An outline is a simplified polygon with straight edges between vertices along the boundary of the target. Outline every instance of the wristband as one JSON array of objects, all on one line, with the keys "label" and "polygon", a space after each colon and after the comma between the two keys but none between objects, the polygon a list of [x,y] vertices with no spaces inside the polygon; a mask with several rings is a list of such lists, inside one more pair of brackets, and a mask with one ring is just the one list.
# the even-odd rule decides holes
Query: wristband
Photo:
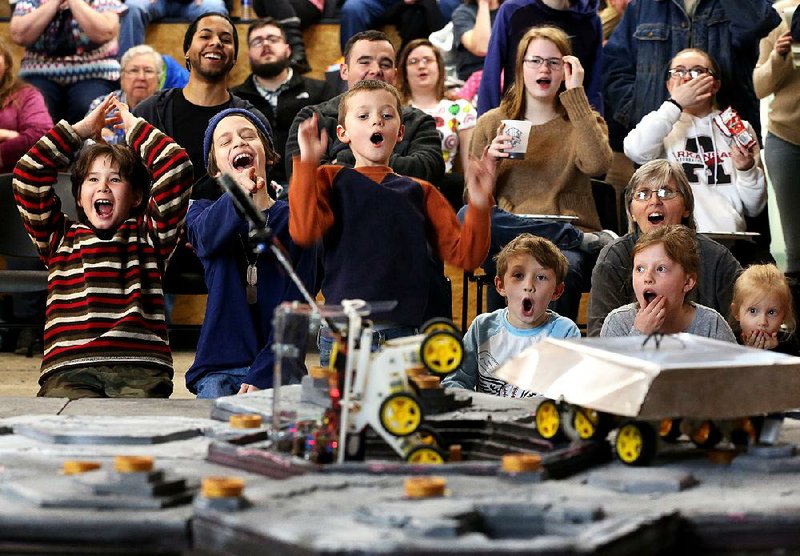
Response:
[{"label": "wristband", "polygon": [[677,102],[674,98],[670,98],[665,101],[674,104],[682,113],[683,109],[683,108],[681,104]]}]

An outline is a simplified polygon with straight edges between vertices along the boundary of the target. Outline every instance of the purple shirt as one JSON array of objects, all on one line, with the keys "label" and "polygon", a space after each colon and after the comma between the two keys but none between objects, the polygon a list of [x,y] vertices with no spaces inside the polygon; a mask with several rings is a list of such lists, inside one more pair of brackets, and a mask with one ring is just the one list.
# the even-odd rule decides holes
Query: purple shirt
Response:
[{"label": "purple shirt", "polygon": [[43,97],[37,89],[31,86],[24,86],[10,94],[0,112],[0,129],[12,130],[18,132],[20,136],[0,142],[0,173],[8,173],[12,172],[17,162],[54,124],[48,111]]}]

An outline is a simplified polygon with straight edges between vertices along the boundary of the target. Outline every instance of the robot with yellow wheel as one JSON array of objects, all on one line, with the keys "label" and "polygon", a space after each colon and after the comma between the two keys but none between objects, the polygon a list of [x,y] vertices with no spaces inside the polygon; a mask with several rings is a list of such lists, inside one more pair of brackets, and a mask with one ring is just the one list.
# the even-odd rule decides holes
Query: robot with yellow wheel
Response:
[{"label": "robot with yellow wheel", "polygon": [[[340,445],[347,449],[339,451],[338,460],[343,461],[346,453],[355,451],[348,447],[348,442],[357,442],[363,430],[369,426],[397,453],[407,460],[417,463],[443,463],[445,453],[436,445],[430,442],[429,435],[419,432],[424,423],[423,409],[408,376],[408,371],[423,366],[430,372],[443,376],[456,370],[462,362],[464,349],[452,323],[437,322],[422,329],[427,333],[385,341],[374,354],[371,348],[373,330],[370,324],[361,320],[365,302],[345,300],[341,305],[348,318],[347,334],[340,349],[336,350],[331,365],[343,372],[341,405]],[[344,365],[335,361],[339,354],[347,354]]]}]

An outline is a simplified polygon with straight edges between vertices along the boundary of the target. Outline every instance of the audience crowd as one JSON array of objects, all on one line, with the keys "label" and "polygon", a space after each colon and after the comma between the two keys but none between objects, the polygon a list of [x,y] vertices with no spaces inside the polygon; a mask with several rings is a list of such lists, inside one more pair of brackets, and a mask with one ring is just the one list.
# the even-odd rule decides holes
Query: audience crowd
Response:
[{"label": "audience crowd", "polygon": [[[311,68],[301,31],[331,13],[330,0],[261,0],[242,40],[223,0],[16,0],[10,22],[10,39],[25,50],[20,62],[0,40],[0,172],[12,173],[20,212],[51,274],[47,319],[57,319],[64,243],[90,250],[91,241],[134,241],[152,267],[141,276],[142,321],[111,329],[149,345],[159,356],[125,353],[125,365],[97,367],[71,351],[59,327],[47,329],[40,395],[162,396],[170,393],[171,361],[163,327],[170,319],[170,291],[179,291],[187,271],[204,277],[210,301],[188,387],[205,398],[271,386],[271,313],[281,301],[303,298],[279,268],[250,253],[247,220],[214,179],[229,174],[263,213],[313,296],[320,289],[331,299],[364,295],[368,301],[396,297],[399,305],[376,319],[376,340],[415,333],[429,317],[450,316],[450,297],[442,260],[470,271],[481,265],[490,279],[488,314],[478,319],[465,338],[470,359],[449,384],[507,396],[531,395],[493,377],[494,367],[544,336],[574,337],[580,297],[588,292],[587,335],[617,336],[685,331],[760,348],[796,352],[793,330],[800,269],[800,221],[791,216],[800,164],[799,51],[800,0],[343,0],[340,11],[342,95],[330,83],[304,76]],[[188,22],[182,45],[185,68],[144,43],[146,25],[168,16]],[[786,244],[785,274],[774,266],[766,210],[768,181],[773,186]],[[62,220],[51,188],[56,171],[66,171],[70,162],[80,221]],[[603,183],[614,161],[627,158],[635,172],[624,188]],[[125,389],[135,363],[143,361],[157,383]],[[241,47],[246,48],[250,72],[241,84],[229,81]],[[82,333],[99,354],[112,359],[114,346],[96,343],[91,326]],[[762,140],[759,98],[771,101]],[[402,44],[375,27],[393,23]],[[629,229],[619,229],[615,206],[623,206]],[[321,331],[322,352],[331,348],[330,331]],[[752,315],[764,309],[770,314],[757,326]],[[125,251],[118,243],[104,264]],[[86,285],[98,278],[85,266]],[[36,168],[45,167],[47,179],[37,180]],[[618,201],[594,197],[604,191]],[[92,293],[86,291],[90,322]],[[480,358],[491,352],[490,367]]]}]

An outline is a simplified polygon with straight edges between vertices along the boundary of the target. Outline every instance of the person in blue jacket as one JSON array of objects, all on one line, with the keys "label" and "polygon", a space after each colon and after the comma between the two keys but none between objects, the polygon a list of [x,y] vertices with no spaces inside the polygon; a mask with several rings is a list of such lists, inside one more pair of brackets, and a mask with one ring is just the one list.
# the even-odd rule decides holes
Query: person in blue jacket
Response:
[{"label": "person in blue jacket", "polygon": [[[272,319],[275,308],[283,301],[303,299],[288,275],[270,253],[254,254],[248,246],[249,223],[227,194],[215,200],[198,199],[191,205],[187,218],[188,237],[203,265],[208,294],[207,307],[194,362],[186,374],[186,387],[200,398],[213,398],[272,387]],[[316,249],[302,250],[292,242],[288,232],[289,206],[285,201],[276,201],[268,191],[268,168],[277,162],[270,134],[262,120],[250,111],[240,108],[228,108],[210,120],[203,142],[204,157],[210,176],[217,177],[224,173],[229,175],[249,194],[257,208],[262,211],[273,234],[277,238],[306,288],[314,292],[316,262]],[[298,382],[303,372],[303,356],[295,360],[285,360],[283,383]]]},{"label": "person in blue jacket", "polygon": [[780,17],[769,0],[634,0],[627,6],[622,20],[611,36],[604,49],[603,90],[614,119],[629,130],[638,124],[643,116],[656,109],[668,98],[664,84],[670,60],[680,51],[690,47],[702,49],[714,58],[721,70],[720,79],[722,86],[716,97],[720,107],[733,106],[744,120],[751,123],[760,137],[760,124],[759,104],[753,88],[752,73],[758,59],[758,42],[780,23]]},{"label": "person in blue jacket", "polygon": [[597,13],[598,0],[506,0],[499,8],[493,25],[478,96],[478,116],[499,106],[502,97],[515,81],[515,64],[517,57],[517,47],[522,37],[531,27],[550,25],[559,27],[570,37],[573,54],[580,60],[585,71],[584,87],[591,106],[602,115],[603,109],[601,90],[601,63],[603,36],[601,21]]}]

